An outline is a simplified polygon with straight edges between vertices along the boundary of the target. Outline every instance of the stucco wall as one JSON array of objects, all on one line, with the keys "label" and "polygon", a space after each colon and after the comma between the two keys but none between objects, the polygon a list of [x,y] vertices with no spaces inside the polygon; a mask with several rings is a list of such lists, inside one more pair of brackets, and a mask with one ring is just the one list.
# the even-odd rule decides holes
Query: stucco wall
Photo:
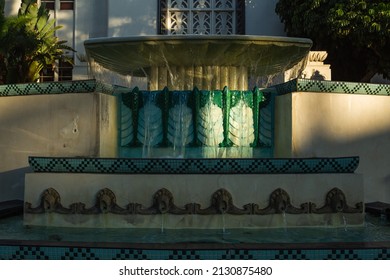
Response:
[{"label": "stucco wall", "polygon": [[[143,0],[141,6],[139,1],[131,0],[108,0],[108,36],[112,36],[149,35],[153,35],[157,34],[157,20],[158,14],[157,5],[157,1],[153,0]],[[253,35],[284,36],[284,27],[275,12],[275,7],[277,0],[260,1],[248,0],[245,5],[245,14],[246,34]]]},{"label": "stucco wall", "polygon": [[116,156],[116,130],[116,102],[115,97],[101,94],[85,93],[87,94],[66,94],[44,95],[18,96],[0,97],[0,190],[1,194],[0,201],[11,199],[23,199],[24,175],[28,170],[28,157],[33,155],[48,156],[81,156],[85,157],[96,156]]},{"label": "stucco wall", "polygon": [[21,4],[21,1],[9,0],[5,0],[5,4],[4,11],[5,15],[17,15],[19,9]]},{"label": "stucco wall", "polygon": [[366,202],[379,201],[390,202],[390,120],[389,116],[390,110],[390,96],[379,96],[351,94],[316,93],[310,92],[298,92],[276,97],[275,132],[275,157],[318,157],[349,156],[356,155],[360,156],[360,163],[356,172],[364,175],[365,198]]},{"label": "stucco wall", "polygon": [[284,27],[275,11],[276,4],[279,0],[269,0],[265,1],[251,0],[247,0],[245,8],[246,20],[246,35],[255,35],[278,36],[285,36]]},{"label": "stucco wall", "polygon": [[157,1],[153,0],[145,0],[141,1],[133,0],[108,0],[108,37],[113,37],[137,35],[153,35],[157,34],[157,18],[158,14],[157,9]]}]

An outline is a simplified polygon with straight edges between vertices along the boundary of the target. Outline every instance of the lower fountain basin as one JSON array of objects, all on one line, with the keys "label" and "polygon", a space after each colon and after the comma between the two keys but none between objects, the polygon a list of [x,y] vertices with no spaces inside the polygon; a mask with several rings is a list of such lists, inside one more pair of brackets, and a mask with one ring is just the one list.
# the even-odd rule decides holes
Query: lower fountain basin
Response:
[{"label": "lower fountain basin", "polygon": [[297,159],[122,159],[58,158],[30,158],[30,163],[36,172],[27,174],[25,188],[25,208],[24,221],[26,225],[69,227],[123,228],[165,228],[170,229],[193,228],[206,229],[324,226],[362,225],[364,220],[363,197],[363,181],[361,175],[353,173],[358,163],[357,157],[345,158]]}]

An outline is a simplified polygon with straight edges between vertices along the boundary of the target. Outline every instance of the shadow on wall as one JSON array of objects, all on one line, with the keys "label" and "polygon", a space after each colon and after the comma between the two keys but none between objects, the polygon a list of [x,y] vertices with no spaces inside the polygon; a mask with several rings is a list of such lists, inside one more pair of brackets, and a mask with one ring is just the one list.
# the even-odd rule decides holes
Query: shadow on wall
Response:
[{"label": "shadow on wall", "polygon": [[307,138],[303,141],[301,145],[295,145],[294,150],[293,157],[328,157],[351,156],[359,156],[360,160],[359,166],[355,172],[363,175],[364,180],[365,202],[371,202],[380,201],[390,203],[390,127],[381,131],[367,133],[366,135],[360,135],[356,137],[339,137],[323,132],[331,130],[326,125],[322,126],[321,125],[316,128],[311,135],[306,135]]},{"label": "shadow on wall", "polygon": [[24,196],[24,188],[25,174],[32,172],[31,167],[24,167],[0,173],[0,202],[10,200],[18,199],[23,200]]}]

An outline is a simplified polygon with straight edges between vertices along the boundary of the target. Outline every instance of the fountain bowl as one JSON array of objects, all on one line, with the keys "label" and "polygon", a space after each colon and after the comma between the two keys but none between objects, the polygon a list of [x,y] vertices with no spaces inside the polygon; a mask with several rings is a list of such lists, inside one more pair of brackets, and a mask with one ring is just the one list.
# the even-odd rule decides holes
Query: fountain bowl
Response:
[{"label": "fountain bowl", "polygon": [[[232,89],[231,83],[224,81],[224,75],[226,80],[248,79],[248,77],[254,77],[274,75],[290,69],[306,58],[313,42],[309,39],[300,38],[268,36],[236,35],[223,36],[219,35],[212,36],[208,35],[155,35],[153,36],[142,36],[99,38],[88,39],[84,44],[88,58],[108,70],[124,75],[153,77],[157,76],[156,80],[167,79],[158,74],[157,68],[165,67],[169,73],[164,76],[174,76],[183,77],[188,76],[195,81],[190,83],[188,87],[196,86],[203,87],[200,83],[196,82],[197,77],[216,76],[222,81],[216,84],[221,87],[228,86]],[[212,84],[212,77],[207,81],[202,84]],[[248,85],[244,83],[239,89],[243,89]],[[158,86],[153,87],[149,88],[157,90]],[[177,88],[178,83],[172,83]],[[176,70],[175,67],[181,68]]]}]

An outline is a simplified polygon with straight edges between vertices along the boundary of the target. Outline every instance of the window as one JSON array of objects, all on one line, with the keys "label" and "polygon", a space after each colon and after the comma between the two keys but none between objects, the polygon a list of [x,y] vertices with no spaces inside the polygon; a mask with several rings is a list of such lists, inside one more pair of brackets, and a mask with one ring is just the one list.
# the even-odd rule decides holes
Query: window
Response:
[{"label": "window", "polygon": [[55,0],[41,0],[41,4],[44,4],[46,8],[46,9],[51,10],[55,10]]},{"label": "window", "polygon": [[61,61],[59,62],[58,75],[58,80],[61,81],[65,81],[72,80],[72,74],[73,66],[70,62],[66,61]]},{"label": "window", "polygon": [[40,73],[40,79],[39,77],[40,82],[47,82],[54,81],[55,79],[55,73],[53,67],[45,67]]},{"label": "window", "polygon": [[61,60],[54,66],[50,66],[43,69],[40,74],[40,82],[61,81],[65,81],[72,80],[72,75],[73,67],[72,63],[71,63],[67,61]]},{"label": "window", "polygon": [[160,21],[159,27],[160,29],[160,34],[216,34],[220,35],[239,34],[244,34],[245,28],[244,22],[245,22],[244,14],[245,0],[165,0],[159,1]]},{"label": "window", "polygon": [[[74,10],[74,0],[57,0],[59,3],[60,10]],[[45,4],[46,9],[51,10],[55,10],[56,8],[56,4],[55,6],[56,0],[45,0],[41,0],[41,4]]]},{"label": "window", "polygon": [[74,0],[60,0],[60,10],[74,10]]}]

